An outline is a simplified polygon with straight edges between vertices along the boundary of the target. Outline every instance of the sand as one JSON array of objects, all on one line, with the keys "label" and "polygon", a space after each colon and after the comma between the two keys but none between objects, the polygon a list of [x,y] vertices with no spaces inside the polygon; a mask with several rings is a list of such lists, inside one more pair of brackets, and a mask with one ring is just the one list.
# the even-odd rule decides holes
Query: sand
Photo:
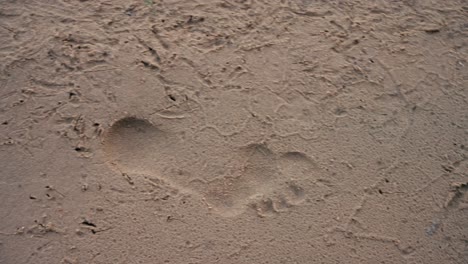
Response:
[{"label": "sand", "polygon": [[215,0],[109,0],[105,1],[69,0],[2,0],[0,12],[0,264],[43,263],[406,263],[445,264],[468,262],[468,46],[467,1],[411,1]]}]

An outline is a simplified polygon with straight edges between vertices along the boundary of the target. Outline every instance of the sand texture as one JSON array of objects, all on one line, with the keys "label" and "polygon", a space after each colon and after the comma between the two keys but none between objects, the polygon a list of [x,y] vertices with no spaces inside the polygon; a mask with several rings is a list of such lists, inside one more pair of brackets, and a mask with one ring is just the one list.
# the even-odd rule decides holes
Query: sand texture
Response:
[{"label": "sand texture", "polygon": [[468,263],[468,2],[460,0],[354,0],[231,0],[0,0],[0,264],[67,264],[250,263],[325,263],[406,263],[443,264]]}]

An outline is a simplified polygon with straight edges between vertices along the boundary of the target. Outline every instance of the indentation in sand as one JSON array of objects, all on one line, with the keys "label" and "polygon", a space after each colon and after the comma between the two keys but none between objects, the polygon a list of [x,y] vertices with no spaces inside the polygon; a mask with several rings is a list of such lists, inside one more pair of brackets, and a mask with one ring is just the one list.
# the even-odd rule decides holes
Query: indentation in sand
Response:
[{"label": "indentation in sand", "polygon": [[243,212],[250,205],[260,213],[266,210],[277,213],[281,208],[285,208],[302,203],[307,192],[301,187],[289,182],[291,178],[307,178],[314,177],[316,166],[313,160],[304,153],[298,152],[275,153],[265,144],[250,144],[246,146],[234,148],[215,141],[211,147],[196,141],[185,141],[170,131],[166,131],[146,120],[134,117],[126,117],[115,122],[107,132],[104,141],[104,149],[109,162],[121,172],[147,174],[160,178],[180,188],[200,196],[205,200],[208,206],[224,216],[232,216]]}]

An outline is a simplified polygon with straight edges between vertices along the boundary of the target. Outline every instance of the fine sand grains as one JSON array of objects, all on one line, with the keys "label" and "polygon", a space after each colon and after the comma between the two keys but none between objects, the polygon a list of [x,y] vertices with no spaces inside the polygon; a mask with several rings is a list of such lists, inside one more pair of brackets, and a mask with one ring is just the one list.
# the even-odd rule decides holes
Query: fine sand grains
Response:
[{"label": "fine sand grains", "polygon": [[460,264],[468,261],[468,66],[467,1],[458,0],[349,0],[2,0],[0,6],[0,264],[208,263],[236,264],[325,263],[395,263]]}]

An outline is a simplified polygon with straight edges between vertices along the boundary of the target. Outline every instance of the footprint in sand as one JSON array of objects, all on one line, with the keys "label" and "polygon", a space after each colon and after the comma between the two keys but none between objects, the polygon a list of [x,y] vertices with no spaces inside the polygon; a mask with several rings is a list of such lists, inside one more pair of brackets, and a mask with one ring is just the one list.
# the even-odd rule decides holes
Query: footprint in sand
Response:
[{"label": "footprint in sand", "polygon": [[194,193],[203,197],[209,206],[219,213],[226,216],[237,215],[250,206],[262,214],[268,214],[298,204],[304,200],[305,192],[301,187],[290,182],[290,178],[309,178],[314,176],[316,167],[312,159],[300,152],[290,152],[279,154],[274,153],[264,144],[252,144],[242,147],[234,147],[223,141],[204,135],[188,140],[181,134],[166,130],[160,126],[155,125],[146,120],[133,117],[126,117],[113,124],[106,134],[104,140],[104,147],[106,155],[110,162],[120,171],[128,173],[136,173],[153,175],[166,181],[181,189]]}]

